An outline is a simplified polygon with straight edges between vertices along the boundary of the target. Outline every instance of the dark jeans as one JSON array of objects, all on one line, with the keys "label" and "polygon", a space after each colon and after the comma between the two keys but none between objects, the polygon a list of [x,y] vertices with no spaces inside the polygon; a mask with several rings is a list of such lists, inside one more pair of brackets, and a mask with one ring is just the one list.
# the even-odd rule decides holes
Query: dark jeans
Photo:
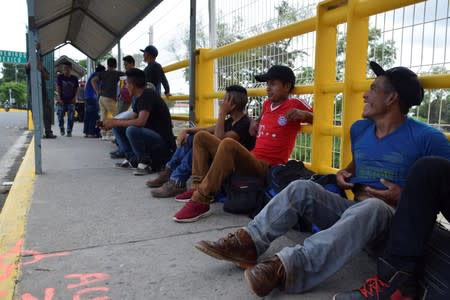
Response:
[{"label": "dark jeans", "polygon": [[56,106],[57,108],[58,124],[60,128],[64,128],[64,118],[66,111],[67,113],[67,132],[71,132],[73,127],[74,120],[75,104],[63,104],[57,103]]},{"label": "dark jeans", "polygon": [[132,162],[151,164],[152,168],[159,170],[169,159],[171,154],[169,148],[164,140],[157,132],[147,128],[141,128],[133,126],[125,127],[121,127],[113,128],[113,132],[120,151],[124,153],[128,159]]},{"label": "dark jeans", "polygon": [[52,120],[52,108],[49,99],[47,99],[43,98],[43,117],[45,133],[46,135],[48,134],[52,134],[52,128],[51,130]]},{"label": "dark jeans", "polygon": [[84,126],[83,133],[87,135],[94,135],[98,136],[99,134],[99,130],[96,126],[96,121],[99,120],[99,105],[97,100],[95,99],[86,99],[84,109],[85,110],[84,115]]},{"label": "dark jeans", "polygon": [[409,172],[406,184],[402,192],[401,198],[391,225],[391,231],[388,243],[386,249],[385,259],[398,269],[411,273],[415,271],[418,263],[423,255],[426,244],[431,234],[438,213],[442,212],[445,217],[450,221],[450,186],[449,182],[450,174],[450,161],[444,158],[436,157],[426,157],[417,161],[413,166]]},{"label": "dark jeans", "polygon": [[171,170],[172,170],[171,179],[184,186],[191,175],[192,171],[192,153],[194,134],[189,134],[185,143],[176,149],[176,150],[169,162],[167,162],[166,167]]}]

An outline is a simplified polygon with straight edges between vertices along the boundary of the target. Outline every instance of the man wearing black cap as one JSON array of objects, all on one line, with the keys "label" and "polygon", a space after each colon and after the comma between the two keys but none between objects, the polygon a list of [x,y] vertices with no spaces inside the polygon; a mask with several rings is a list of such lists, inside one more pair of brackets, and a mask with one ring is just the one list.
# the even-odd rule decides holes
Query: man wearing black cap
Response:
[{"label": "man wearing black cap", "polygon": [[208,133],[200,132],[194,137],[192,175],[193,185],[196,190],[182,209],[177,212],[173,218],[177,222],[193,222],[210,214],[210,197],[218,192],[224,180],[233,173],[253,176],[264,177],[271,165],[286,163],[295,144],[295,140],[301,123],[306,122],[311,124],[313,119],[311,107],[302,100],[289,98],[290,92],[294,89],[295,81],[295,76],[292,70],[286,66],[277,65],[271,67],[266,74],[255,76],[257,81],[267,82],[267,88],[268,100],[264,102],[262,112],[259,120],[253,121],[250,127],[250,134],[257,137],[254,149],[250,152],[237,141],[230,138],[219,140]]},{"label": "man wearing black cap", "polygon": [[155,61],[158,55],[158,51],[156,47],[152,45],[148,45],[145,49],[139,49],[143,52],[144,60],[148,65],[144,69],[145,76],[148,87],[152,87],[156,90],[159,95],[161,94],[161,83],[164,88],[164,93],[166,96],[170,96],[170,87],[167,79],[161,65]]},{"label": "man wearing black cap", "polygon": [[[366,247],[376,249],[384,245],[394,212],[410,168],[420,157],[434,155],[450,159],[450,146],[445,136],[436,129],[407,117],[408,108],[422,102],[423,90],[416,74],[403,66],[384,71],[377,63],[371,62],[370,66],[377,75],[370,88],[364,95],[364,120],[359,120],[352,125],[350,132],[353,160],[347,167],[337,172],[337,182],[342,189],[353,189],[356,201],[347,200],[337,194],[327,191],[321,186],[311,181],[303,180],[294,181],[272,199],[258,215],[246,227],[215,242],[209,241],[201,241],[194,246],[214,258],[230,261],[245,268],[244,276],[249,287],[260,297],[267,295],[275,288],[282,289],[289,293],[301,293],[314,287],[336,272]],[[305,219],[318,226],[322,230],[304,240],[303,244],[284,248],[270,259],[258,261],[258,257],[268,249],[272,241],[285,233],[299,222],[300,218]]]}]

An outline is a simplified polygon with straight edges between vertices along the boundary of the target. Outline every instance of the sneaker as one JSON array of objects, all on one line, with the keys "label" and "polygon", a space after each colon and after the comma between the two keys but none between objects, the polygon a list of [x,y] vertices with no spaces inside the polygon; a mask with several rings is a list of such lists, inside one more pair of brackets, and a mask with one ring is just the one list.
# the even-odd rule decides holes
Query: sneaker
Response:
[{"label": "sneaker", "polygon": [[149,165],[143,163],[139,163],[137,167],[133,173],[134,175],[139,176],[147,175],[151,173],[151,169]]},{"label": "sneaker", "polygon": [[115,150],[117,151],[110,152],[110,158],[112,159],[116,159],[125,158],[125,154],[119,151],[120,150]]},{"label": "sneaker", "polygon": [[[170,179],[170,176],[172,172],[169,168],[165,168],[160,172],[158,173],[158,177],[154,178],[156,179],[148,180],[146,183],[147,186],[151,188],[153,188],[160,187]],[[190,199],[190,198],[191,197],[187,198]]]},{"label": "sneaker", "polygon": [[200,218],[208,216],[211,214],[210,207],[208,204],[199,203],[194,201],[190,200],[174,215],[173,220],[177,222],[186,223],[198,221]]},{"label": "sneaker", "polygon": [[367,299],[372,300],[385,299],[408,300],[417,299],[417,283],[412,274],[397,270],[385,260],[379,257],[378,262],[378,275],[368,278],[365,282],[364,286],[357,290],[340,293],[334,295],[333,300],[363,300]]},{"label": "sneaker", "polygon": [[114,166],[118,168],[125,169],[135,169],[136,167],[132,165],[132,163],[130,162],[126,159],[119,163],[116,163]]},{"label": "sneaker", "polygon": [[62,128],[61,126],[60,131],[61,136],[64,136],[65,134],[65,130],[63,126]]},{"label": "sneaker", "polygon": [[187,203],[192,197],[195,190],[196,189],[191,188],[186,191],[177,195],[176,194],[175,201],[180,202]]},{"label": "sneaker", "polygon": [[186,186],[179,183],[173,180],[169,180],[160,187],[152,190],[151,193],[153,197],[160,198],[174,197],[182,192],[186,191]]},{"label": "sneaker", "polygon": [[68,131],[66,136],[68,137],[72,137],[72,135],[70,131]]}]

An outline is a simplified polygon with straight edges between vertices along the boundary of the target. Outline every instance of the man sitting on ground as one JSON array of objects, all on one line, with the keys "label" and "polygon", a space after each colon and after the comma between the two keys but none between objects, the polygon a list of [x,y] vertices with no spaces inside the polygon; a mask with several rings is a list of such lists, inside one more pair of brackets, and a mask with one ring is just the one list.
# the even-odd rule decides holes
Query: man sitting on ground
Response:
[{"label": "man sitting on ground", "polygon": [[130,93],[135,99],[133,110],[129,119],[108,119],[102,122],[102,126],[107,130],[112,128],[114,132],[117,142],[124,151],[127,158],[124,162],[118,164],[118,166],[126,168],[137,167],[133,174],[138,175],[143,175],[148,174],[152,171],[159,171],[169,159],[176,148],[174,135],[173,134],[171,117],[167,106],[160,96],[154,90],[146,88],[145,75],[143,71],[135,68],[126,71],[127,81],[127,87]]},{"label": "man sitting on ground", "polygon": [[147,186],[154,188],[151,193],[155,197],[172,197],[186,191],[186,183],[192,172],[192,143],[196,132],[203,131],[212,134],[220,140],[228,137],[238,141],[247,149],[250,150],[254,147],[255,142],[255,138],[249,134],[250,119],[244,112],[247,102],[247,93],[246,89],[238,85],[232,85],[227,87],[223,102],[220,106],[218,118],[216,125],[205,128],[194,128],[184,129],[178,136],[178,142],[180,146],[175,152],[170,161],[166,164],[165,169],[161,172],[157,178],[147,181]]},{"label": "man sitting on ground", "polygon": [[[441,211],[446,218],[450,221],[450,187],[449,183],[450,173],[450,160],[438,157],[425,157],[417,161],[411,169],[409,174],[393,219],[384,257],[378,259],[378,275],[367,279],[364,286],[357,290],[338,294],[334,296],[334,300],[392,299],[405,300],[419,298],[419,285],[417,277],[421,270],[421,263],[425,250],[425,246],[433,230],[437,214]],[[447,289],[446,294],[450,294]]]},{"label": "man sitting on ground", "polygon": [[[289,293],[301,293],[314,287],[336,272],[366,247],[375,246],[380,247],[386,239],[392,218],[409,170],[416,160],[422,157],[432,155],[450,158],[450,146],[445,136],[435,128],[406,117],[410,106],[420,105],[423,98],[423,90],[416,74],[407,68],[397,67],[384,71],[376,62],[371,62],[370,66],[377,76],[370,88],[364,95],[364,120],[359,120],[353,124],[350,131],[353,159],[347,167],[337,172],[337,182],[343,189],[353,189],[357,201],[351,201],[343,198],[339,195],[325,190],[322,186],[307,180],[294,181],[272,199],[258,215],[246,227],[216,242],[202,241],[196,244],[196,248],[215,258],[227,260],[246,268],[244,276],[250,288],[260,297],[267,295],[275,288],[283,289]],[[257,262],[257,258],[267,250],[273,240],[284,234],[299,222],[300,218],[305,219],[323,229],[304,240],[304,244],[284,248],[271,258]]]},{"label": "man sitting on ground", "polygon": [[266,74],[255,76],[256,80],[267,83],[267,92],[269,99],[264,102],[263,108],[260,118],[252,123],[250,130],[251,135],[257,135],[255,147],[251,152],[234,140],[227,138],[219,140],[206,133],[200,132],[194,137],[193,164],[193,184],[196,189],[192,197],[185,205],[173,218],[176,222],[193,222],[210,214],[209,202],[211,196],[218,192],[225,179],[234,172],[239,174],[264,177],[271,165],[287,162],[295,143],[296,138],[301,122],[313,123],[312,108],[302,100],[289,98],[290,92],[294,89],[295,81],[295,75],[289,67],[277,65],[270,68]]}]

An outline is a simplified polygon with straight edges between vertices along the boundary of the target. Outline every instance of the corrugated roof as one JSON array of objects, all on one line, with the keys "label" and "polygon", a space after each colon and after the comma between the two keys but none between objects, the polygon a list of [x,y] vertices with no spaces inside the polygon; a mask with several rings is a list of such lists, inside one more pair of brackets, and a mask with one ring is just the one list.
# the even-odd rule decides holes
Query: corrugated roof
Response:
[{"label": "corrugated roof", "polygon": [[118,41],[123,36],[159,4],[163,0],[59,0],[55,1],[43,0],[35,0],[35,24],[38,30],[42,53],[45,54],[53,50],[66,44],[70,44],[91,58],[94,59],[98,58],[109,51]]}]

